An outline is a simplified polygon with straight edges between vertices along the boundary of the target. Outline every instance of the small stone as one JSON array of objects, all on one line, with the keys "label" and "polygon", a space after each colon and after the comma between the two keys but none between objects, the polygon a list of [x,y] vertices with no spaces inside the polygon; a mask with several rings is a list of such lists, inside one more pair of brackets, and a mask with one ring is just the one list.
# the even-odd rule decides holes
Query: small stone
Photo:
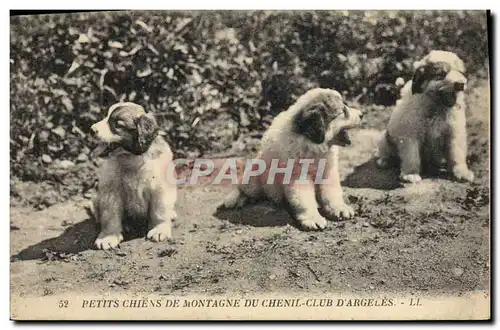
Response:
[{"label": "small stone", "polygon": [[275,274],[271,274],[269,277],[269,279],[273,280],[276,279],[276,275]]},{"label": "small stone", "polygon": [[460,277],[463,273],[464,272],[462,268],[458,267],[456,267],[452,270],[453,276],[458,277]]},{"label": "small stone", "polygon": [[119,251],[115,253],[117,256],[126,256],[127,254],[127,253],[123,251]]},{"label": "small stone", "polygon": [[365,222],[361,225],[364,227],[369,227],[369,223],[367,222]]},{"label": "small stone", "polygon": [[374,290],[376,288],[372,285],[370,285],[369,288],[370,290]]}]

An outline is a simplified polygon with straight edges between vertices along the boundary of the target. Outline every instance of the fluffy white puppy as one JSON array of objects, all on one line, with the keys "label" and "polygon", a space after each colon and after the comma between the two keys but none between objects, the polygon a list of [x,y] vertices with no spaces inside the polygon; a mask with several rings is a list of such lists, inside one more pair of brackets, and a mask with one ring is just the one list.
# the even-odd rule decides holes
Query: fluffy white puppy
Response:
[{"label": "fluffy white puppy", "polygon": [[467,153],[466,108],[464,91],[467,83],[464,63],[455,53],[438,50],[433,50],[421,60],[414,64],[414,74],[411,80],[402,88],[401,95],[391,115],[387,127],[378,146],[378,157],[377,162],[380,167],[387,167],[399,163],[401,181],[413,183],[421,181],[421,172],[433,168],[438,168],[445,164],[456,180],[474,181],[474,174],[469,169],[466,162]]},{"label": "fluffy white puppy", "polygon": [[256,158],[263,160],[268,167],[273,160],[278,160],[282,165],[291,159],[299,162],[303,160],[313,160],[317,166],[320,160],[324,160],[324,181],[316,182],[313,173],[309,174],[304,182],[299,183],[291,181],[289,184],[280,182],[268,183],[268,171],[252,180],[247,184],[240,184],[234,192],[230,194],[220,207],[225,208],[232,208],[241,207],[250,201],[254,202],[264,198],[285,206],[292,217],[299,222],[301,228],[305,230],[320,230],[326,227],[328,221],[318,212],[321,208],[327,216],[348,218],[354,215],[353,209],[344,202],[339,171],[339,146],[344,146],[350,143],[347,130],[360,124],[362,116],[361,111],[349,107],[344,103],[341,94],[332,89],[316,88],[308,91],[304,94],[288,109],[275,117],[271,125],[262,138],[260,148]]},{"label": "fluffy white puppy", "polygon": [[92,213],[100,225],[100,232],[95,242],[96,246],[100,249],[116,248],[123,239],[122,230],[122,219],[131,218],[136,221],[149,221],[150,230],[147,234],[148,238],[154,241],[160,241],[171,237],[171,221],[175,219],[176,185],[168,180],[167,173],[168,165],[172,160],[173,155],[168,144],[159,134],[159,128],[154,117],[146,112],[142,106],[129,102],[115,104],[109,108],[107,117],[92,126],[91,131],[96,138],[103,142],[104,149],[100,154],[101,158],[105,156],[100,172],[97,194],[93,201]]}]

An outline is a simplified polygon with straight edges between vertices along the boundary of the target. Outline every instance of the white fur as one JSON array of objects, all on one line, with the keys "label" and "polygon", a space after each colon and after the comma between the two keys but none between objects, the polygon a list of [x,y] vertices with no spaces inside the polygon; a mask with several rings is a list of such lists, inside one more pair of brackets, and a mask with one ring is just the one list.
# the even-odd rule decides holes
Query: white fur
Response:
[{"label": "white fur", "polygon": [[[140,220],[149,220],[151,228],[146,237],[154,241],[161,241],[171,237],[171,221],[176,218],[175,205],[177,194],[176,185],[166,178],[168,165],[172,162],[173,154],[168,144],[161,136],[157,136],[153,141],[145,153],[138,155],[133,154],[121,148],[112,151],[101,165],[97,193],[94,199],[92,212],[101,225],[101,231],[94,244],[100,249],[116,248],[123,239],[122,230],[122,220],[127,215]],[[103,131],[110,131],[107,120],[115,106],[110,109],[107,117],[99,123],[101,128],[107,126]],[[141,115],[145,114],[134,105],[131,109]],[[115,138],[106,142],[119,141],[119,139]]]},{"label": "white fur", "polygon": [[424,93],[412,94],[412,81],[408,81],[401,90],[401,97],[397,102],[378,147],[378,158],[377,162],[380,167],[387,167],[395,157],[401,161],[401,172],[400,177],[402,181],[414,183],[421,181],[420,173],[423,166],[429,165],[423,161],[440,164],[443,159],[447,162],[448,167],[456,179],[460,180],[473,181],[474,175],[468,168],[466,163],[467,149],[466,120],[466,108],[464,91],[458,92],[455,105],[448,107],[441,103],[437,103],[432,93],[439,89],[451,89],[454,83],[461,83],[466,84],[467,80],[463,74],[465,68],[462,62],[455,53],[440,51],[432,51],[423,59],[414,64],[414,68],[417,69],[429,63],[446,62],[450,64],[452,69],[443,80],[428,82]]},{"label": "white fur", "polygon": [[[339,153],[339,146],[332,144],[336,134],[342,129],[346,129],[358,126],[361,120],[361,111],[346,107],[348,113],[341,113],[327,124],[326,137],[324,143],[318,144],[311,141],[305,136],[294,131],[294,119],[302,112],[313,106],[315,102],[322,101],[329,106],[328,112],[334,113],[343,107],[342,96],[335,90],[316,88],[308,91],[303,95],[287,110],[276,116],[261,140],[261,146],[256,158],[265,159],[279,159],[283,161],[290,159],[325,159],[328,183],[315,184],[311,180],[306,184],[268,184],[257,179],[252,181],[247,185],[243,184],[238,186],[238,190],[230,194],[223,203],[222,207],[227,208],[241,207],[250,201],[266,198],[276,203],[287,202],[291,208],[293,215],[299,222],[302,228],[308,230],[320,230],[326,227],[327,221],[318,211],[318,207],[322,207],[330,216],[348,218],[354,215],[353,209],[344,202],[340,181],[338,161]],[[320,198],[316,198],[318,190]]]}]

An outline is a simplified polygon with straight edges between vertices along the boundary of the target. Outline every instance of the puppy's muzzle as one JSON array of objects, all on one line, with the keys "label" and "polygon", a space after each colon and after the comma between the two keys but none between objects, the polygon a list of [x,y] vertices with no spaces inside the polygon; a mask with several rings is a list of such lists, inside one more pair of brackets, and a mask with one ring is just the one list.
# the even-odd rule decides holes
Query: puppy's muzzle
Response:
[{"label": "puppy's muzzle", "polygon": [[118,148],[119,144],[115,136],[111,132],[108,125],[106,121],[101,121],[94,124],[90,127],[89,134],[93,138],[98,142],[98,146],[91,152],[92,157],[105,157],[111,152]]},{"label": "puppy's muzzle", "polygon": [[336,145],[343,146],[348,146],[352,143],[348,131],[349,129],[354,128],[360,125],[364,115],[362,111],[354,108],[346,107],[345,110],[345,116],[347,123],[344,127],[342,127],[334,137],[332,143]]}]

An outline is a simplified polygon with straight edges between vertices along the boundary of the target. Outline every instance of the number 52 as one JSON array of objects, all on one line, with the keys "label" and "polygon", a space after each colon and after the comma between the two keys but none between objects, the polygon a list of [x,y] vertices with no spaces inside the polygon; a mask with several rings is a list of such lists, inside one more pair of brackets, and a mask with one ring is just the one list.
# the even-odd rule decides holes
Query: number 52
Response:
[{"label": "number 52", "polygon": [[67,308],[69,303],[69,301],[67,300],[59,300],[58,305],[59,308]]}]

